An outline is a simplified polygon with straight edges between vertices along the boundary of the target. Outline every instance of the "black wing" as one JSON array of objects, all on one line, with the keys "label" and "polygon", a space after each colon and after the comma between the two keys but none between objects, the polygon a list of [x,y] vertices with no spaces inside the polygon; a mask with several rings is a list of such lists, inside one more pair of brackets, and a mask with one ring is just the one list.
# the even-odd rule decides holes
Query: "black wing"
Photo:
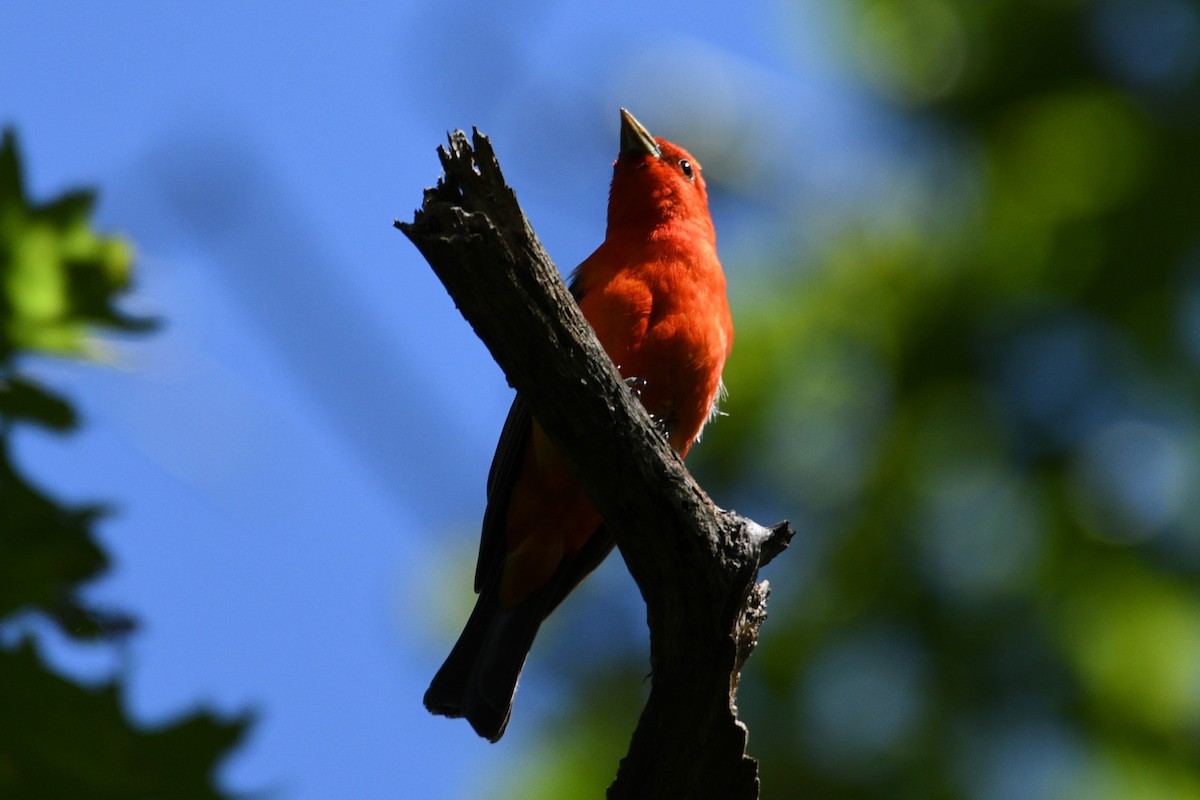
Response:
[{"label": "black wing", "polygon": [[518,394],[515,398],[503,427],[487,480],[487,506],[484,516],[474,586],[476,593],[481,592],[492,571],[499,569],[505,556],[506,523],[509,503],[513,487],[519,474],[525,451],[531,436],[532,415],[525,400]]},{"label": "black wing", "polygon": [[[532,413],[519,393],[514,399],[501,433],[489,472],[486,489],[487,503],[483,521],[474,584],[475,593],[481,592],[493,570],[499,569],[505,557],[507,513],[513,487],[518,477],[531,434]],[[569,288],[577,303],[583,298],[576,271],[572,275]]]}]

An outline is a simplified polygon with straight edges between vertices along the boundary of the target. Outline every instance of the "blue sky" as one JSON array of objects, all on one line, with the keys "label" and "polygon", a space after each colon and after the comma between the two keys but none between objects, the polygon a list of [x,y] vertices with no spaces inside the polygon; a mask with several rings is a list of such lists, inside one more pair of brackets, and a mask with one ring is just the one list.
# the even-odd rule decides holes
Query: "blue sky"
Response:
[{"label": "blue sky", "polygon": [[[116,566],[89,596],[139,616],[144,627],[123,650],[70,646],[33,622],[55,664],[90,680],[123,673],[133,714],[156,722],[201,704],[259,714],[250,739],[221,773],[228,787],[294,798],[477,797],[494,777],[522,769],[520,742],[532,736],[555,691],[535,653],[503,743],[489,747],[464,724],[427,716],[419,699],[470,606],[469,575],[491,449],[511,397],[502,375],[392,219],[409,216],[439,172],[434,150],[449,128],[477,125],[491,136],[509,179],[552,255],[567,270],[600,242],[620,105],[628,106],[653,131],[686,145],[706,166],[726,268],[765,248],[781,248],[820,234],[817,206],[851,202],[873,164],[887,165],[872,130],[876,111],[838,67],[839,22],[820,2],[742,4],[736,13],[677,1],[655,4],[569,2],[424,4],[315,3],[94,4],[8,0],[0,8],[0,122],[19,132],[30,188],[39,200],[80,184],[99,188],[98,225],[131,238],[138,250],[138,287],[125,308],[163,318],[162,330],[145,339],[107,341],[108,366],[37,362],[35,372],[76,400],[86,427],[68,440],[28,433],[19,440],[18,458],[41,483],[71,502],[111,501],[119,510],[100,530]],[[614,561],[583,594],[614,593],[635,647],[643,634],[635,594]],[[735,300],[764,278],[749,272],[729,277]]]}]

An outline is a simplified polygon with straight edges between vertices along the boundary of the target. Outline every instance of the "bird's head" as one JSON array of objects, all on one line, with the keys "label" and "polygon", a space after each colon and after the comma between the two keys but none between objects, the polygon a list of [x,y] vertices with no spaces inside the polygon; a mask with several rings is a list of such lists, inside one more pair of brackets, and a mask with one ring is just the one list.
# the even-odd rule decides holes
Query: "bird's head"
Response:
[{"label": "bird's head", "polygon": [[621,109],[620,153],[614,163],[614,175],[610,192],[608,216],[609,228],[654,230],[698,227],[711,232],[712,224],[708,209],[706,190],[699,163],[684,149],[661,138],[655,138],[627,109]]}]

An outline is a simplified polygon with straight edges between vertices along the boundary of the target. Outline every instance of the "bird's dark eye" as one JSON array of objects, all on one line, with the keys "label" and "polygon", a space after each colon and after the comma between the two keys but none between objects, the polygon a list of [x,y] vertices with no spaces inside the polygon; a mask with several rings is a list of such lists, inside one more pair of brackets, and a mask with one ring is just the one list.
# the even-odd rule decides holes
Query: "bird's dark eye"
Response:
[{"label": "bird's dark eye", "polygon": [[683,173],[689,180],[694,178],[694,174],[693,167],[689,161],[685,159],[681,159],[679,162],[679,167]]}]

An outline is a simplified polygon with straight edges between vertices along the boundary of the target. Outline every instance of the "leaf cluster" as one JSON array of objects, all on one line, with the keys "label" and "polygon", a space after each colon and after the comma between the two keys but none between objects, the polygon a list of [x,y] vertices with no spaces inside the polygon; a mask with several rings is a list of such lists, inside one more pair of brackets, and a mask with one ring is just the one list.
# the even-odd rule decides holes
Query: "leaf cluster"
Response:
[{"label": "leaf cluster", "polygon": [[130,720],[119,679],[96,686],[82,685],[55,672],[40,655],[34,637],[17,633],[35,619],[48,619],[70,640],[109,642],[131,633],[136,623],[127,613],[95,607],[84,596],[85,587],[108,569],[109,557],[94,534],[106,511],[101,505],[70,505],[27,479],[14,459],[13,437],[29,427],[64,436],[77,428],[78,416],[70,401],[33,377],[26,366],[42,356],[97,356],[92,331],[136,333],[150,329],[152,321],[122,314],[116,303],[131,284],[133,251],[123,239],[99,233],[89,223],[95,197],[89,192],[70,192],[41,205],[30,201],[25,190],[15,134],[10,129],[0,142],[0,629],[9,626],[15,635],[0,637],[0,796],[7,798],[219,798],[225,796],[213,781],[214,766],[242,736],[247,721],[222,719],[202,711],[150,728]]}]

